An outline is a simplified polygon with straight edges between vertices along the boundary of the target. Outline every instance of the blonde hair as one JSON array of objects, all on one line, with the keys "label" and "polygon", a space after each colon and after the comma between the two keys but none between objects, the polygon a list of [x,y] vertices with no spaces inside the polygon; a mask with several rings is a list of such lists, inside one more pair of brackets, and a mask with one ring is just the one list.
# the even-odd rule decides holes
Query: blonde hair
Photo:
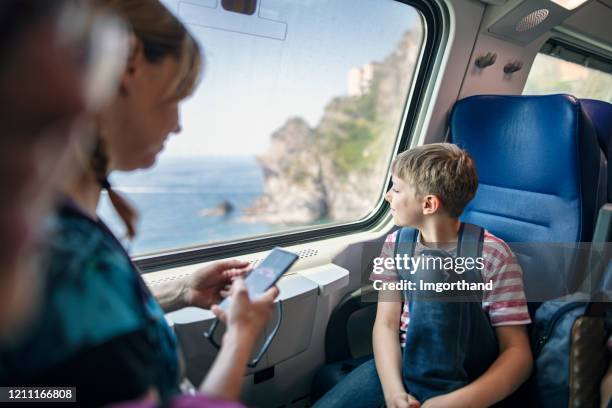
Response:
[{"label": "blonde hair", "polygon": [[[169,56],[173,57],[177,60],[179,68],[177,74],[168,89],[176,99],[181,100],[190,95],[196,88],[200,77],[202,58],[200,47],[184,25],[158,0],[96,0],[97,4],[121,17],[130,28],[134,36],[142,42],[144,58],[151,63],[156,63]],[[101,187],[107,191],[113,206],[126,226],[129,238],[133,238],[136,234],[135,226],[137,218],[137,212],[124,198],[113,190],[107,178],[108,168],[108,160],[102,140],[98,140],[96,147],[91,158],[91,166],[95,173],[96,178]]]},{"label": "blonde hair", "polygon": [[449,143],[436,143],[420,146],[401,153],[394,159],[391,168],[392,173],[397,177],[411,184],[415,190],[418,198],[430,194],[437,196],[442,201],[442,206],[451,217],[459,217],[468,203],[475,195],[478,185],[478,177],[474,161],[468,153],[457,146]]},{"label": "blonde hair", "polygon": [[95,0],[98,4],[123,18],[131,29],[134,36],[142,42],[144,56],[150,63],[155,63],[168,56],[174,57],[179,62],[179,71],[171,86],[175,93],[177,99],[183,99],[191,94],[197,86],[200,76],[202,65],[202,57],[200,47],[182,22],[158,0]]}]

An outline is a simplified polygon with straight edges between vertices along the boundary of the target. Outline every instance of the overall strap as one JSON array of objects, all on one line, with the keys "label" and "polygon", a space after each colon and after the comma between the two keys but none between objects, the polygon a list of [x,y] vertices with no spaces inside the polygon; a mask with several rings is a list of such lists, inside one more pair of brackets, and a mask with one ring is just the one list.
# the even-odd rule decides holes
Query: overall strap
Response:
[{"label": "overall strap", "polygon": [[482,256],[484,239],[484,228],[470,223],[462,223],[460,229],[458,236],[457,257],[462,257],[475,259]]},{"label": "overall strap", "polygon": [[414,254],[418,237],[418,230],[413,228],[407,227],[403,227],[398,230],[396,243],[395,247],[395,251],[394,255],[402,255],[406,254],[411,258]]},{"label": "overall strap", "polygon": [[[416,245],[418,238],[419,231],[416,229],[408,227],[402,227],[397,233],[397,237],[395,245],[394,255],[396,258],[399,254],[402,258],[404,254],[409,257],[413,257],[415,251]],[[402,271],[398,271],[399,274],[403,279],[402,272],[408,272],[406,271]]]}]

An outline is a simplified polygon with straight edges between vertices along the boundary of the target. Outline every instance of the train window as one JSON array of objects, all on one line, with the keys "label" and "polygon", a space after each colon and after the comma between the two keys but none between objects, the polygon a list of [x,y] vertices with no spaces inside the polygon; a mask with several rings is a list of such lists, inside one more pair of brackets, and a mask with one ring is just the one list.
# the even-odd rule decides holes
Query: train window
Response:
[{"label": "train window", "polygon": [[[163,1],[185,23],[203,48],[205,61],[203,80],[193,96],[181,106],[182,133],[170,137],[155,166],[135,174],[112,174],[115,189],[125,192],[141,213],[138,238],[130,246],[134,255],[230,243],[240,239],[271,236],[357,222],[368,218],[381,203],[389,164],[393,155],[424,38],[426,20],[416,7],[396,0],[259,0],[252,15],[227,11],[215,0]],[[121,227],[105,197],[100,204],[100,212],[112,229],[121,234]]]},{"label": "train window", "polygon": [[597,99],[612,103],[612,63],[604,58],[599,56],[587,53],[577,48],[553,40],[546,43],[541,52],[537,55],[530,72],[523,93],[534,95],[543,94],[566,93],[581,98]]}]

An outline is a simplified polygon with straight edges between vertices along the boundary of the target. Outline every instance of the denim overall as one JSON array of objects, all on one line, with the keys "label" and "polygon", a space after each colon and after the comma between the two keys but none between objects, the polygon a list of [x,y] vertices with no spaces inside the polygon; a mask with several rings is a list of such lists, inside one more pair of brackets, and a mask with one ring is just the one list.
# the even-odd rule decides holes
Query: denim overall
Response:
[{"label": "denim overall", "polygon": [[[472,382],[487,370],[495,360],[499,353],[497,339],[488,317],[482,308],[482,293],[464,291],[451,293],[430,291],[426,292],[406,290],[404,294],[409,306],[410,319],[406,336],[402,368],[404,386],[409,393],[422,402],[430,398],[451,392]],[[475,283],[482,282],[481,271],[475,268],[461,274],[451,271],[424,269],[422,263],[414,272],[401,270],[399,276],[418,285],[420,279],[429,282],[451,282],[461,280]],[[462,224],[459,234],[456,257],[469,257],[474,259],[482,255],[483,229],[471,224]],[[395,255],[404,255],[413,256],[419,232],[409,228],[404,228],[399,232]],[[448,258],[450,254],[442,250],[427,250],[418,255],[423,256]]]},{"label": "denim overall", "polygon": [[[409,306],[410,317],[405,348],[403,353],[402,374],[405,389],[422,403],[430,398],[451,392],[470,383],[487,370],[498,356],[497,340],[486,313],[482,309],[482,293],[461,292],[459,297],[450,297],[448,293],[432,296],[406,290],[405,296]],[[314,408],[373,408],[383,406],[385,402],[382,388],[377,372],[374,359],[370,359],[353,370],[314,404]],[[483,229],[472,224],[462,224],[458,240],[457,257],[478,257],[482,255]],[[434,283],[437,276],[441,281],[455,279],[477,282],[482,282],[480,270],[467,271],[461,275],[420,270],[412,274],[407,270],[399,270],[402,280],[417,282],[421,279]],[[395,255],[413,256],[418,237],[418,231],[410,228],[403,228],[398,233]],[[428,256],[450,256],[446,251],[426,251]]]}]

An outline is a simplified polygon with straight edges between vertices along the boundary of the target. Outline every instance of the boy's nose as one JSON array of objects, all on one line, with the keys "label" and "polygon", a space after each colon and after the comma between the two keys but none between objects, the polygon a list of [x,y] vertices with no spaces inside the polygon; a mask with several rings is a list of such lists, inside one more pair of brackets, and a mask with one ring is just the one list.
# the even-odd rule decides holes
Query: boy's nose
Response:
[{"label": "boy's nose", "polygon": [[384,198],[386,201],[390,203],[391,201],[391,190],[388,190],[385,195]]}]

